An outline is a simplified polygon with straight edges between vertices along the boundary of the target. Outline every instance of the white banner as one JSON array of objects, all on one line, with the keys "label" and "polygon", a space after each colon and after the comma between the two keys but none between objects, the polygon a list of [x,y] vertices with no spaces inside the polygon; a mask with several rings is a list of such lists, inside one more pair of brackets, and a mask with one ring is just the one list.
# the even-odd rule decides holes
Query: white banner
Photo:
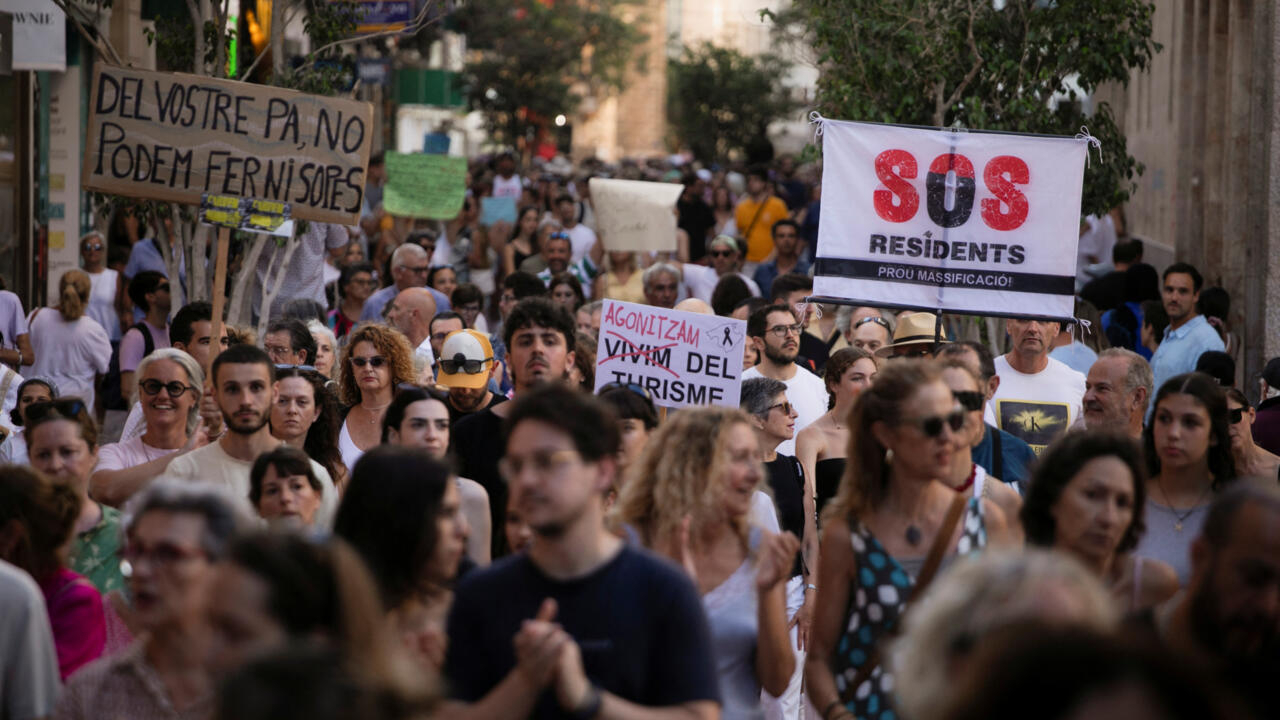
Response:
[{"label": "white banner", "polygon": [[1081,139],[908,128],[885,125],[823,120],[822,214],[816,256],[814,294],[864,303],[971,314],[1071,318],[1086,145]]},{"label": "white banner", "polygon": [[12,70],[50,71],[63,72],[66,68],[66,54],[65,49],[66,25],[65,14],[50,0],[2,0],[0,4],[0,11],[13,13]]},{"label": "white banner", "polygon": [[710,405],[739,406],[746,323],[740,320],[610,300],[604,300],[598,343],[595,392],[610,383],[633,384],[645,388],[658,406],[675,407]]}]

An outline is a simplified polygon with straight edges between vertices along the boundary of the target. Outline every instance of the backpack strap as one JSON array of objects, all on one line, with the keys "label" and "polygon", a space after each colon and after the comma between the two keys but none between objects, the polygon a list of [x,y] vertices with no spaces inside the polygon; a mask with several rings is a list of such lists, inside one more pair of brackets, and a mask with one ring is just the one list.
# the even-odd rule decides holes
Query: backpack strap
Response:
[{"label": "backpack strap", "polygon": [[148,327],[145,322],[139,322],[129,328],[138,330],[144,339],[144,353],[143,357],[150,355],[155,349],[155,345],[153,337]]}]

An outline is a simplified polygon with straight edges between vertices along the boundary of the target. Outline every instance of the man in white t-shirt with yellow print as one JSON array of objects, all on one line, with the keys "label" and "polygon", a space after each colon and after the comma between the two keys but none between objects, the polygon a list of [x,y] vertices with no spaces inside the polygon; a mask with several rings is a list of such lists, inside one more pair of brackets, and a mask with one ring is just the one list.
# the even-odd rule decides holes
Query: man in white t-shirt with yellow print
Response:
[{"label": "man in white t-shirt with yellow print", "polygon": [[1011,351],[994,359],[1000,382],[986,409],[985,418],[987,422],[1024,440],[1039,454],[1053,441],[1080,420],[1085,389],[1085,376],[1049,356],[1052,339],[1058,334],[1060,325],[1057,321],[1007,320],[1007,329],[1011,339]]}]

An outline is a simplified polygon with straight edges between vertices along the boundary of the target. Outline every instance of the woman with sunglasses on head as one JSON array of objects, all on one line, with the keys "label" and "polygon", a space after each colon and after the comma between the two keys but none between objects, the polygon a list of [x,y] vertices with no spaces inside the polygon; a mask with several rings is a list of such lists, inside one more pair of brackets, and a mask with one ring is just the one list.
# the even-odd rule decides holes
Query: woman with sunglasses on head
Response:
[{"label": "woman with sunglasses on head", "polygon": [[1008,542],[1005,515],[995,504],[949,487],[957,434],[965,427],[967,417],[933,361],[906,359],[886,364],[872,385],[859,396],[850,417],[846,472],[838,493],[824,511],[814,626],[804,673],[810,699],[825,720],[878,717],[893,710],[893,677],[884,658],[884,640],[896,627],[917,584],[927,584],[940,566],[987,545]]},{"label": "woman with sunglasses on head", "polygon": [[1119,612],[1136,612],[1162,603],[1178,591],[1178,579],[1172,567],[1158,560],[1144,557],[1134,551],[1145,530],[1143,518],[1146,507],[1146,474],[1138,445],[1127,437],[1099,431],[1069,432],[1050,446],[1037,464],[1020,514],[1029,545],[1061,550],[1075,557],[1108,587]]},{"label": "woman with sunglasses on head", "polygon": [[34,357],[23,353],[21,374],[25,377],[46,377],[56,382],[64,395],[73,395],[83,398],[91,409],[94,405],[96,376],[108,372],[112,352],[111,343],[103,327],[86,314],[91,292],[89,276],[80,270],[68,270],[60,279],[58,305],[36,308],[27,319]]},{"label": "woman with sunglasses on head", "polygon": [[815,498],[814,516],[820,518],[825,505],[835,496],[844,473],[846,451],[848,444],[848,419],[854,403],[859,394],[871,385],[878,371],[877,363],[868,351],[855,347],[846,347],[835,352],[829,357],[823,373],[824,381],[829,397],[829,411],[800,432],[796,438],[797,457],[807,478],[813,478],[811,497]]},{"label": "woman with sunglasses on head", "polygon": [[208,435],[200,421],[199,408],[205,374],[191,356],[181,350],[162,348],[145,357],[138,366],[137,400],[142,409],[145,431],[141,436],[102,446],[91,479],[91,488],[95,497],[118,508],[135,493],[164,472],[175,457],[208,444]]},{"label": "woman with sunglasses on head", "polygon": [[23,465],[28,464],[28,448],[23,429],[25,422],[24,412],[31,404],[50,401],[57,397],[57,391],[52,381],[39,378],[32,378],[23,381],[18,387],[16,405],[10,412],[10,421],[15,428],[0,446],[0,464],[14,464]]},{"label": "woman with sunglasses on head", "polygon": [[330,387],[330,383],[317,371],[296,367],[277,367],[275,375],[276,400],[271,409],[270,422],[272,436],[293,447],[303,451],[327,470],[340,496],[347,482],[347,469],[338,448],[338,435],[341,422],[336,397]]},{"label": "woman with sunglasses on head", "polygon": [[86,315],[100,323],[107,332],[109,340],[114,344],[119,342],[122,335],[120,319],[123,311],[124,285],[118,272],[107,267],[107,244],[102,234],[96,231],[92,231],[81,237],[80,245],[81,269],[90,277],[91,291]]},{"label": "woman with sunglasses on head", "polygon": [[344,406],[345,416],[338,435],[337,445],[344,465],[350,469],[364,452],[380,443],[383,415],[393,399],[395,388],[401,384],[414,382],[413,353],[405,336],[396,330],[382,324],[368,323],[357,326],[350,335],[338,366],[340,395],[339,400]]},{"label": "woman with sunglasses on head", "polygon": [[972,448],[981,443],[985,432],[983,416],[985,397],[980,390],[980,381],[963,361],[953,360],[940,362],[942,378],[952,391],[953,396],[966,413],[965,425],[955,436],[957,441],[953,458],[952,472],[947,483],[960,492],[971,492],[975,498],[984,498],[993,502],[1001,509],[1008,524],[1010,536],[1019,542],[1022,538],[1019,519],[1022,503],[1018,490],[989,474],[972,460]]},{"label": "woman with sunglasses on head", "polygon": [[120,567],[120,511],[89,498],[90,477],[98,458],[98,429],[87,404],[79,397],[63,397],[50,402],[33,404],[27,408],[26,427],[31,466],[54,482],[69,485],[80,498],[80,511],[76,520],[68,561],[69,568],[85,577],[103,594],[119,589],[124,585]]},{"label": "woman with sunglasses on head", "polygon": [[1216,380],[1202,373],[1187,373],[1168,380],[1157,390],[1150,419],[1143,433],[1143,443],[1147,466],[1145,522],[1147,529],[1136,549],[1136,554],[1161,561],[1173,567],[1181,583],[1186,585],[1191,575],[1190,550],[1193,539],[1199,535],[1215,493],[1230,484],[1237,476],[1231,446],[1226,394]]},{"label": "woman with sunglasses on head", "polygon": [[784,694],[797,665],[788,633],[785,588],[800,542],[792,533],[772,534],[751,524],[752,503],[764,476],[757,439],[750,418],[739,410],[720,407],[683,408],[661,425],[638,462],[630,470],[614,511],[614,518],[631,539],[682,564],[699,590],[708,616],[725,720],[765,717],[759,697],[762,689],[776,696]]},{"label": "woman with sunglasses on head", "polygon": [[1257,445],[1254,441],[1252,433],[1252,426],[1256,418],[1256,410],[1250,405],[1242,392],[1235,388],[1227,388],[1229,434],[1231,439],[1231,449],[1238,475],[1242,477],[1253,477],[1275,479],[1280,476],[1280,458]]},{"label": "woman with sunglasses on head", "polygon": [[[105,615],[100,592],[84,578],[66,567],[66,549],[71,540],[73,527],[80,512],[81,499],[69,485],[55,483],[26,467],[9,466],[0,468],[0,558],[27,572],[38,584],[43,594],[56,647],[59,670],[62,680],[103,653],[106,642]],[[5,612],[15,612],[15,608],[7,607]]]}]

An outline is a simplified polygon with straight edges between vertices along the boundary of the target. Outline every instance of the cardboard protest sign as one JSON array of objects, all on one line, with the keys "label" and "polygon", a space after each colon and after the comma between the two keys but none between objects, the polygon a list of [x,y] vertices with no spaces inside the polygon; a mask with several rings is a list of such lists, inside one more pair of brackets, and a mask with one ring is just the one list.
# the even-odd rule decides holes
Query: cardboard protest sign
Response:
[{"label": "cardboard protest sign", "polygon": [[280,88],[185,74],[155,72],[100,65],[95,67],[83,166],[83,188],[107,193],[197,205],[205,193],[260,199],[290,204],[294,218],[355,225],[360,215],[372,137],[372,106],[363,102],[305,94]]},{"label": "cardboard protest sign", "polygon": [[1086,142],[1079,139],[925,129],[823,120],[822,133],[824,161],[822,215],[815,264],[814,294],[862,303],[976,314],[1060,318],[1071,318]]},{"label": "cardboard protest sign", "polygon": [[647,389],[657,406],[672,407],[715,405],[738,407],[739,402],[746,324],[740,320],[605,299],[602,311],[598,345],[595,392],[610,383],[635,384]]},{"label": "cardboard protest sign", "polygon": [[456,217],[465,199],[467,163],[465,158],[429,154],[388,152],[385,156],[387,179],[383,196],[383,207],[388,214],[406,217],[448,220]]},{"label": "cardboard protest sign", "polygon": [[481,202],[481,215],[480,224],[487,227],[499,222],[506,222],[514,225],[517,219],[516,197],[482,197]]},{"label": "cardboard protest sign", "polygon": [[684,188],[678,184],[594,178],[588,184],[597,221],[597,231],[605,246],[612,251],[672,251],[677,250],[675,204]]}]

